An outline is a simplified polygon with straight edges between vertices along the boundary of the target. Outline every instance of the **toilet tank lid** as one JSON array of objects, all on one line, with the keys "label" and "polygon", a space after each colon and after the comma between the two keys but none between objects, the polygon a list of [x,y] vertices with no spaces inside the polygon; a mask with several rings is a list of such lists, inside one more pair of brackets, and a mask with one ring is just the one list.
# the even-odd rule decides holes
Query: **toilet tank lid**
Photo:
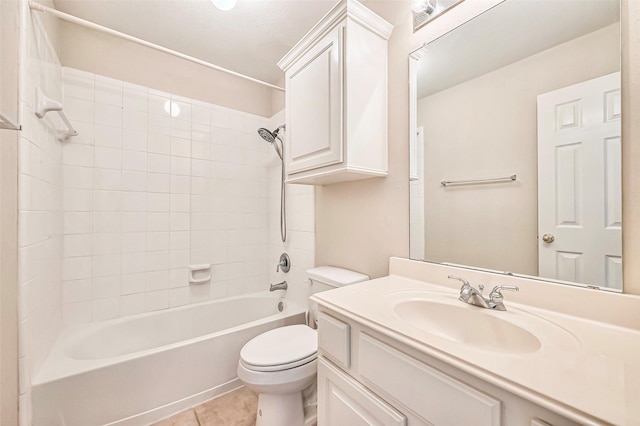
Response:
[{"label": "toilet tank lid", "polygon": [[307,270],[307,276],[312,280],[324,283],[334,287],[339,287],[369,280],[368,276],[357,272],[341,268],[330,266],[321,266]]}]

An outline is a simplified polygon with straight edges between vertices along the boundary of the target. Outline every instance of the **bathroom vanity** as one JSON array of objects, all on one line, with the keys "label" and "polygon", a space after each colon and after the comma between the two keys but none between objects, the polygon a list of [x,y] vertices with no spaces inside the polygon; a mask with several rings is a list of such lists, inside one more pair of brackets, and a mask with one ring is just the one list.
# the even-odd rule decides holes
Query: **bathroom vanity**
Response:
[{"label": "bathroom vanity", "polygon": [[[323,426],[343,424],[434,425],[633,425],[640,424],[640,331],[637,317],[620,313],[638,311],[640,298],[580,288],[572,288],[439,265],[392,258],[388,277],[312,296],[320,307],[318,384],[319,398],[318,425]],[[453,272],[469,279],[473,285],[483,281],[487,286],[516,284],[522,290],[504,295],[506,311],[501,312],[469,305],[458,300],[459,284],[446,278]],[[602,301],[602,297],[611,297],[615,308],[608,314],[588,314]]]}]

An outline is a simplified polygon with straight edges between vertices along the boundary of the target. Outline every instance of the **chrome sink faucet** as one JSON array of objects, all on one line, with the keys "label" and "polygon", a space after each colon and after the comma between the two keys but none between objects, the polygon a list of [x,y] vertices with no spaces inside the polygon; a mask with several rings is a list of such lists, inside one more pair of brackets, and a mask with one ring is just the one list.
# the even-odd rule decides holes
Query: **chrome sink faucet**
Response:
[{"label": "chrome sink faucet", "polygon": [[471,286],[467,280],[463,278],[451,275],[447,275],[449,279],[454,279],[462,282],[463,284],[460,290],[459,300],[472,305],[478,306],[483,308],[504,311],[506,310],[504,303],[504,297],[501,292],[504,290],[513,291],[517,291],[520,289],[516,286],[495,286],[491,291],[488,298],[483,296],[484,284],[479,284],[477,289]]}]

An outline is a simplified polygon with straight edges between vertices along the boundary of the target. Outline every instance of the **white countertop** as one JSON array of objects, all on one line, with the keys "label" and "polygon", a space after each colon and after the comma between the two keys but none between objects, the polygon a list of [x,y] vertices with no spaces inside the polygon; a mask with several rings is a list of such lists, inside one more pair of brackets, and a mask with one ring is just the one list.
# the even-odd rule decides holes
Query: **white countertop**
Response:
[{"label": "white countertop", "polygon": [[[510,301],[511,293],[505,293],[505,304],[508,310],[503,312],[484,309],[459,302],[461,306],[479,310],[477,314],[490,315],[525,325],[540,339],[541,349],[531,353],[509,353],[480,348],[444,339],[413,326],[393,312],[394,301],[417,294],[430,294],[448,301],[457,299],[458,289],[396,275],[390,276],[314,295],[315,301],[341,314],[466,372],[582,424],[640,425],[640,330],[633,329]],[[532,317],[531,327],[523,322]]]}]

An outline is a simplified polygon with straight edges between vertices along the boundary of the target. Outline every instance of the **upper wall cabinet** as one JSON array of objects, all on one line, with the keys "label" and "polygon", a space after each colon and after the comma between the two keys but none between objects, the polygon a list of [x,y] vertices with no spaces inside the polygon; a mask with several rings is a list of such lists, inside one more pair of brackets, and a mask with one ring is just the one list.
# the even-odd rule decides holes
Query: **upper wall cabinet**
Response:
[{"label": "upper wall cabinet", "polygon": [[285,151],[287,183],[327,184],[387,175],[388,166],[387,155],[387,64],[388,58],[387,41],[392,31],[393,26],[355,0],[342,0],[277,64],[285,72],[286,86],[286,116],[287,134]]}]

